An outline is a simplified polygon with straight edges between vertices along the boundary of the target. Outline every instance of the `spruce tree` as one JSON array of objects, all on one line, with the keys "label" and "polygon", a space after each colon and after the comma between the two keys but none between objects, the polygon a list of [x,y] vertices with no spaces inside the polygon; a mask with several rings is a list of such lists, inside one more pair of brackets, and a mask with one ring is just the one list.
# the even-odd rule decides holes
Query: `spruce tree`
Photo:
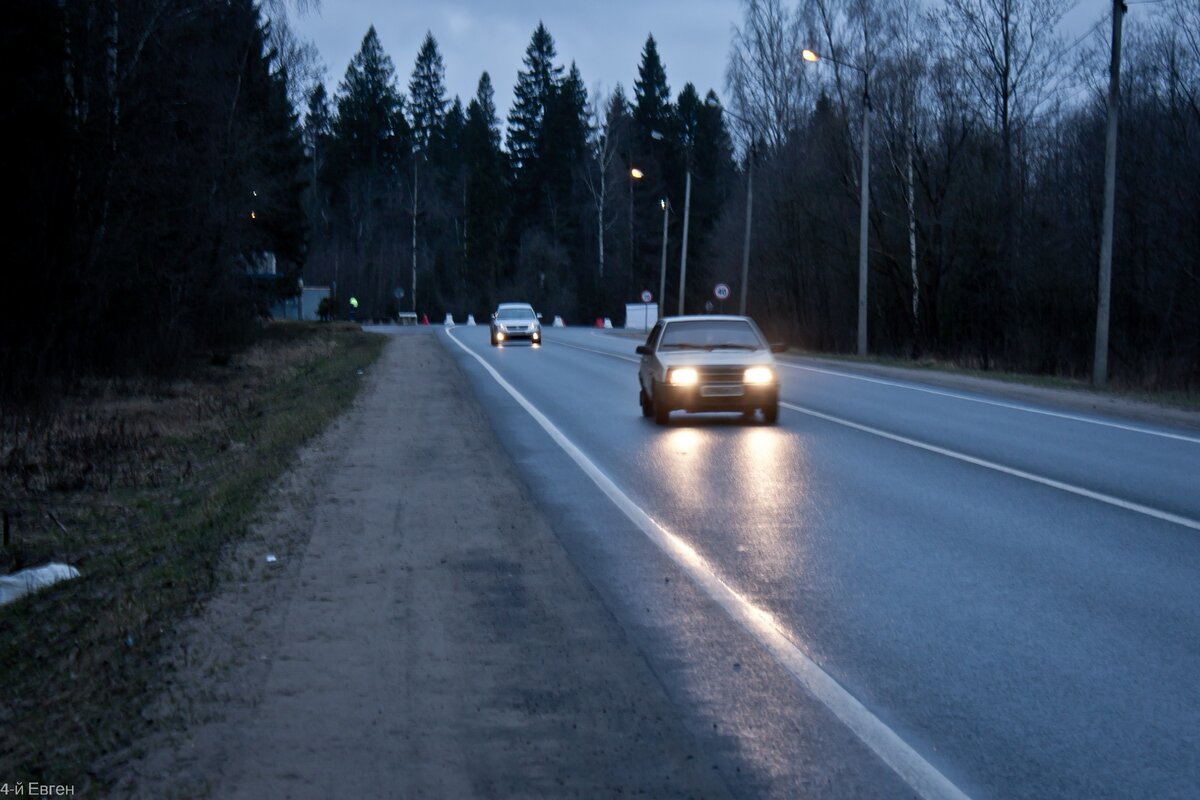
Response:
[{"label": "spruce tree", "polygon": [[417,56],[409,87],[409,108],[414,149],[427,157],[437,145],[437,140],[441,135],[448,103],[446,97],[444,64],[435,39],[428,31]]},{"label": "spruce tree", "polygon": [[520,171],[529,169],[540,154],[543,141],[543,125],[547,108],[557,92],[563,70],[561,66],[554,66],[556,52],[553,40],[543,23],[539,23],[532,36],[524,58],[524,69],[519,71],[517,83],[514,89],[514,103],[510,113],[507,141],[509,153],[515,168]]},{"label": "spruce tree", "polygon": [[353,58],[339,87],[337,119],[334,128],[336,147],[349,166],[371,169],[380,167],[395,172],[401,164],[405,143],[400,138],[408,129],[402,121],[402,99],[395,86],[395,71],[392,61],[383,50],[373,25],[364,37],[360,50]]},{"label": "spruce tree", "polygon": [[638,69],[638,78],[635,82],[635,105],[634,116],[644,136],[656,130],[669,135],[672,121],[672,112],[669,88],[664,67],[658,54],[656,40],[649,34],[642,52],[642,59]]}]

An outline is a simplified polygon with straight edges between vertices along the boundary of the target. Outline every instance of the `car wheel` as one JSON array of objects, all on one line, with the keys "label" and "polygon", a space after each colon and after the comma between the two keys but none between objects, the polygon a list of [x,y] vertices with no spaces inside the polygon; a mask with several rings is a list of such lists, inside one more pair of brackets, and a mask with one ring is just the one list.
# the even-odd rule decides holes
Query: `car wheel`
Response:
[{"label": "car wheel", "polygon": [[778,413],[779,408],[777,399],[770,404],[762,408],[764,423],[769,425],[777,423]]},{"label": "car wheel", "polygon": [[669,421],[670,408],[665,403],[661,403],[658,398],[661,396],[661,392],[656,391],[654,400],[652,402],[655,422],[659,425],[666,425]]},{"label": "car wheel", "polygon": [[492,332],[490,336],[491,345],[494,347],[498,345],[497,340],[494,332]]},{"label": "car wheel", "polygon": [[653,408],[643,388],[639,387],[639,401],[643,418],[644,417],[650,417],[653,413]]}]

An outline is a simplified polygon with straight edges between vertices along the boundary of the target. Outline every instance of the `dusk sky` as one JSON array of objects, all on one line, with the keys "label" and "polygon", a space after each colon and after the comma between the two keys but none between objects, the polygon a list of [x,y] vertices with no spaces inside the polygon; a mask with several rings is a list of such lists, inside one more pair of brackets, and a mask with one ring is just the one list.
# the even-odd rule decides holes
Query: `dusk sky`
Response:
[{"label": "dusk sky", "polygon": [[661,0],[611,0],[585,3],[516,1],[448,0],[441,2],[397,2],[393,0],[323,0],[320,10],[292,17],[297,33],[316,44],[327,67],[327,85],[334,92],[368,28],[374,24],[384,47],[395,63],[399,83],[405,93],[418,49],[427,30],[433,32],[445,61],[448,93],[461,95],[465,104],[473,95],[481,72],[488,71],[495,87],[497,111],[505,117],[512,103],[512,91],[530,36],[541,19],[555,40],[560,63],[577,62],[590,95],[598,84],[607,93],[620,81],[630,96],[647,33],[654,33],[673,95],[690,79],[702,94],[710,88],[724,94],[724,75],[732,29],[740,14],[739,0],[693,0],[684,3]]},{"label": "dusk sky", "polygon": [[[460,95],[465,103],[473,96],[479,76],[485,69],[492,75],[498,113],[505,118],[511,106],[513,86],[532,32],[541,19],[554,38],[560,63],[578,63],[590,95],[598,86],[607,94],[619,81],[631,97],[642,47],[649,32],[656,38],[673,95],[691,80],[702,94],[710,88],[725,96],[724,78],[732,32],[742,13],[740,0],[605,0],[601,2],[537,2],[533,0],[443,0],[439,2],[406,2],[394,0],[323,0],[319,10],[292,16],[297,34],[315,43],[327,68],[326,83],[334,93],[367,28],[374,23],[383,45],[395,64],[398,84],[405,93],[419,46],[427,30],[432,32],[444,57],[449,96]],[[1064,33],[1075,38],[1093,25],[1110,5],[1106,0],[1080,0],[1064,21]]]}]

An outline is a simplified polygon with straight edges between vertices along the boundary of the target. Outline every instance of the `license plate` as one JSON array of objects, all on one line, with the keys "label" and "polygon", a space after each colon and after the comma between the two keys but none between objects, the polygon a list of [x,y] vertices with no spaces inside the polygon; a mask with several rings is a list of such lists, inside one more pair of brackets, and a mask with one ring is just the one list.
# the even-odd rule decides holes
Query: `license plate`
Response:
[{"label": "license plate", "polygon": [[743,387],[736,385],[706,385],[701,387],[701,397],[718,397],[739,396],[743,396]]}]

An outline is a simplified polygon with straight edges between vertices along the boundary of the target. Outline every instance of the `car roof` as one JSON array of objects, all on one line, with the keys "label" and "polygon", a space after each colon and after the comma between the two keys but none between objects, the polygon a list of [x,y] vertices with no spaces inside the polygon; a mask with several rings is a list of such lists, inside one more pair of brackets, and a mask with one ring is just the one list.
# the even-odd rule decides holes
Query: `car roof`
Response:
[{"label": "car roof", "polygon": [[506,308],[512,308],[516,307],[523,308],[532,308],[531,304],[523,302],[504,302],[497,305],[497,309]]},{"label": "car roof", "polygon": [[690,315],[666,317],[661,320],[664,323],[683,321],[739,321],[752,322],[750,317],[736,315],[711,314],[709,315]]}]

